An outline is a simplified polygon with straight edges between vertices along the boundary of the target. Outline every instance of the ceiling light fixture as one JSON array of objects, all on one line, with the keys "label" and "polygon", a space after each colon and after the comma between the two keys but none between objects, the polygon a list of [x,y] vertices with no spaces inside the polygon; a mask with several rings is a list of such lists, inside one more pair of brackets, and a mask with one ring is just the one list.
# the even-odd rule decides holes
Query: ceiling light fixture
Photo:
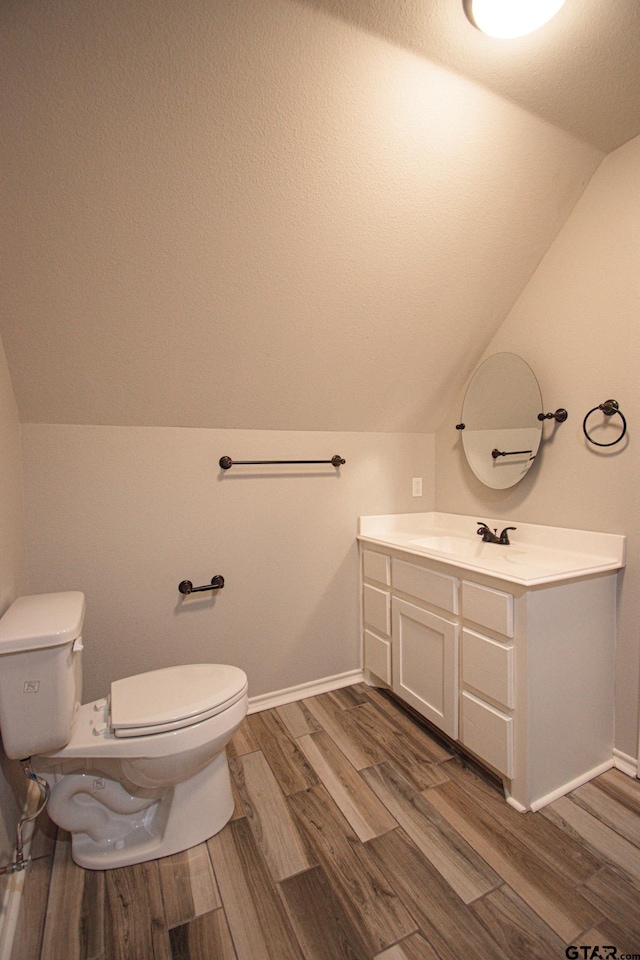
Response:
[{"label": "ceiling light fixture", "polygon": [[513,38],[522,36],[534,31],[550,20],[561,8],[566,0],[464,0],[465,12],[474,26],[490,36],[498,38]]}]

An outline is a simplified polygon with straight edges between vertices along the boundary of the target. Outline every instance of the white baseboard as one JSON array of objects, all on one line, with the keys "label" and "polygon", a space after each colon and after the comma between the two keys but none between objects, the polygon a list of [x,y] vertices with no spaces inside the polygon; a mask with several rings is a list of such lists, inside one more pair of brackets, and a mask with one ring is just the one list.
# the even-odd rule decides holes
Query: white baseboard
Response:
[{"label": "white baseboard", "polygon": [[511,795],[505,794],[505,799],[508,804],[520,813],[524,813],[527,812],[527,807],[515,800]]},{"label": "white baseboard", "polygon": [[25,870],[8,876],[5,892],[2,904],[2,921],[0,927],[0,960],[11,960],[16,927],[21,904],[22,895],[25,878]]},{"label": "white baseboard", "polygon": [[614,749],[613,753],[614,767],[629,776],[635,778],[640,776],[638,761],[631,756],[626,754],[621,751]]},{"label": "white baseboard", "polygon": [[530,809],[534,812],[539,810],[561,797],[576,789],[580,786],[612,768],[614,764],[612,760],[603,762],[586,773],[565,784],[561,787],[538,799],[531,803]]},{"label": "white baseboard", "polygon": [[[11,960],[13,945],[25,879],[26,871],[22,871],[7,875],[7,884],[3,898],[0,919],[0,960]],[[33,781],[29,783],[23,813],[25,817],[34,812],[38,807],[41,801],[41,792]],[[23,851],[26,860],[29,856],[31,839],[34,827],[33,821],[27,823],[23,832],[24,845]]]},{"label": "white baseboard", "polygon": [[363,669],[357,669],[315,681],[311,681],[278,691],[249,698],[248,714],[254,713],[323,693],[361,682],[363,678]]}]

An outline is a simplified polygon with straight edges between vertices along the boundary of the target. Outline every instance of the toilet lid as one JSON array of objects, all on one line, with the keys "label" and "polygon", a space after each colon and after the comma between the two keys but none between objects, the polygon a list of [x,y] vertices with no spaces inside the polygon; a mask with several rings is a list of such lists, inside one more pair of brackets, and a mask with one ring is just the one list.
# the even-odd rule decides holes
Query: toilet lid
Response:
[{"label": "toilet lid", "polygon": [[111,685],[110,720],[115,736],[141,736],[168,731],[193,724],[222,712],[242,697],[247,690],[247,677],[240,668],[222,664],[190,664],[156,670],[115,681]]}]

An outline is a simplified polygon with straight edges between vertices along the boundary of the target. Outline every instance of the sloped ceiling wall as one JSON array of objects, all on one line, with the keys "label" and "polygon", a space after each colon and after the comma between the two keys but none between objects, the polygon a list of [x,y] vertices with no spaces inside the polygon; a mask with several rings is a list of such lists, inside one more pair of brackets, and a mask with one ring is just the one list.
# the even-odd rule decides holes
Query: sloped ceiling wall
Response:
[{"label": "sloped ceiling wall", "polygon": [[2,231],[5,278],[0,295],[0,324],[22,422],[361,431],[432,431],[535,269],[603,157],[603,151],[468,80],[315,5],[287,0],[112,0],[107,4],[25,0],[2,5],[6,74],[1,98],[6,187]]}]

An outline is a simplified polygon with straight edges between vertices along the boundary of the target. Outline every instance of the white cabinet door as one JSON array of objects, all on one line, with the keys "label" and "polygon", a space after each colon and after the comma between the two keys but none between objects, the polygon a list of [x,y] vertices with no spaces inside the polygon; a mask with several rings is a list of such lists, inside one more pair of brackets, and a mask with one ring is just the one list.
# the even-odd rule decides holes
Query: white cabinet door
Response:
[{"label": "white cabinet door", "polygon": [[453,622],[405,601],[393,598],[393,631],[392,635],[393,667],[393,691],[454,740],[458,737],[458,626]]}]

